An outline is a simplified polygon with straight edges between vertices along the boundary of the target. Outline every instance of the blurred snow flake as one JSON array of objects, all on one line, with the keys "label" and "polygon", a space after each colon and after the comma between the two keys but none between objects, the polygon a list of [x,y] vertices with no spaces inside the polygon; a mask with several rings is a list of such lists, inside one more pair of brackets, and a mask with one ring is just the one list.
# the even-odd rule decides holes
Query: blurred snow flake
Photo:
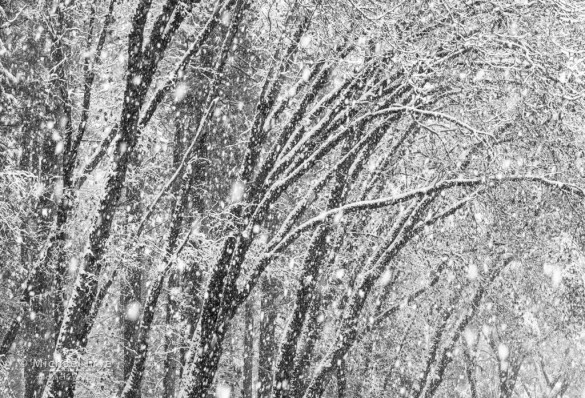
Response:
[{"label": "blurred snow flake", "polygon": [[464,336],[465,340],[468,345],[468,346],[472,346],[475,344],[477,332],[470,328],[466,328],[464,332]]},{"label": "blurred snow flake", "polygon": [[79,264],[79,261],[77,257],[72,257],[70,261],[69,268],[70,273],[74,273],[77,269]]},{"label": "blurred snow flake", "polygon": [[187,93],[189,88],[187,84],[183,82],[181,82],[176,87],[174,96],[175,102],[178,102],[184,99]]},{"label": "blurred snow flake", "polygon": [[242,198],[245,190],[245,185],[241,182],[238,181],[233,184],[231,195],[231,202],[233,203],[241,201]]},{"label": "blurred snow flake", "polygon": [[468,276],[469,279],[473,280],[477,278],[479,274],[477,265],[474,263],[470,263],[472,264],[469,264],[467,272]]},{"label": "blurred snow flake", "polygon": [[55,147],[55,154],[58,155],[62,153],[64,148],[64,146],[63,141],[58,141]]},{"label": "blurred snow flake", "polygon": [[180,258],[177,258],[177,267],[179,271],[183,272],[187,267],[187,265],[185,261]]},{"label": "blurred snow flake", "polygon": [[477,73],[474,78],[474,82],[475,80],[476,82],[484,80],[486,73],[484,69],[480,69]]},{"label": "blurred snow flake", "polygon": [[504,361],[508,358],[509,354],[509,350],[507,346],[504,344],[499,344],[498,349],[498,359],[499,357],[500,361]]},{"label": "blurred snow flake", "polygon": [[380,283],[382,286],[386,286],[390,281],[392,276],[391,272],[388,270],[386,270],[380,277]]},{"label": "blurred snow flake", "polygon": [[483,214],[478,212],[474,216],[475,220],[477,223],[481,223],[482,222],[484,218]]},{"label": "blurred snow flake", "polygon": [[562,272],[561,268],[557,266],[558,267],[554,267],[552,274],[552,281],[553,287],[558,288],[560,285],[562,281]]},{"label": "blurred snow flake", "polygon": [[62,179],[57,179],[55,182],[53,191],[55,200],[58,201],[60,200],[63,195],[63,183]]},{"label": "blurred snow flake", "polygon": [[232,14],[228,11],[224,11],[222,15],[221,20],[222,24],[227,26],[230,23]]},{"label": "blurred snow flake", "polygon": [[131,303],[127,306],[126,317],[129,321],[134,321],[138,320],[140,313],[140,309],[141,307],[139,302],[136,301]]},{"label": "blurred snow flake", "polygon": [[223,384],[218,384],[216,391],[216,397],[219,398],[230,398],[231,394],[231,387],[228,386]]}]

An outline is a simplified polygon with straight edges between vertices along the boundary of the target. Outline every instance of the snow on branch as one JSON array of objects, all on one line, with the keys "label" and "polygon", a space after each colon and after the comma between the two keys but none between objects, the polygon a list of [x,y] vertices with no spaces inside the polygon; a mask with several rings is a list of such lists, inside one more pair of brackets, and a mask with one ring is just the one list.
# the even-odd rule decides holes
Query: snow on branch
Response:
[{"label": "snow on branch", "polygon": [[346,214],[364,210],[373,210],[394,205],[405,202],[416,197],[420,197],[443,191],[453,187],[470,187],[491,184],[500,184],[514,182],[536,182],[548,187],[560,190],[563,192],[576,195],[582,198],[585,197],[585,190],[571,184],[536,176],[527,175],[525,176],[495,177],[475,178],[466,179],[462,178],[458,179],[445,180],[436,184],[420,188],[401,194],[389,197],[354,202],[325,212],[303,223],[278,242],[272,243],[269,247],[269,252],[275,254],[282,250],[304,232],[316,226],[337,216],[339,213]]}]

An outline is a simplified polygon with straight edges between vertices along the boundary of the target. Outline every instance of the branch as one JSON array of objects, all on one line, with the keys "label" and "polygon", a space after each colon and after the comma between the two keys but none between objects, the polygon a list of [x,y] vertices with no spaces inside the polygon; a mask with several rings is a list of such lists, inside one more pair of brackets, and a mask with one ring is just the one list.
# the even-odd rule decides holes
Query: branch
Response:
[{"label": "branch", "polygon": [[478,196],[479,192],[481,192],[485,189],[478,189],[472,194],[457,202],[452,205],[447,209],[437,214],[431,218],[425,221],[420,223],[412,229],[414,234],[420,233],[425,227],[430,226],[436,223],[441,220],[446,218],[453,214],[474,198]]},{"label": "branch", "polygon": [[466,373],[468,381],[470,386],[471,398],[478,398],[477,388],[475,376],[475,364],[468,347],[466,341],[461,345],[463,345],[463,353],[466,364],[465,369],[466,367]]},{"label": "branch", "polygon": [[284,73],[288,68],[294,55],[298,49],[298,45],[303,35],[307,30],[312,22],[312,13],[304,16],[282,58],[277,72],[273,78],[269,72],[266,78],[256,109],[251,128],[250,136],[244,156],[244,160],[239,175],[240,182],[245,186],[250,182],[254,171],[260,158],[259,155],[267,133],[263,127],[271,111],[276,104],[278,94],[283,83]]},{"label": "branch", "polygon": [[423,110],[418,108],[407,106],[401,106],[402,109],[425,115],[447,120],[459,126],[464,128],[477,135],[485,135],[491,138],[495,138],[493,134],[476,129],[468,124],[453,117],[447,114],[440,112]]},{"label": "branch", "polygon": [[211,82],[210,87],[203,106],[207,107],[206,111],[199,121],[198,126],[190,145],[185,151],[181,160],[175,172],[171,178],[160,191],[153,201],[148,207],[137,229],[137,236],[142,233],[145,223],[149,219],[157,204],[160,200],[165,192],[170,188],[180,175],[196,146],[209,118],[218,102],[219,98],[215,98],[219,87],[228,56],[242,18],[246,0],[238,0],[235,9],[228,31],[225,36],[220,52],[219,58],[216,62],[213,81]]},{"label": "branch", "polygon": [[499,184],[511,182],[537,182],[548,187],[559,189],[563,192],[573,194],[582,198],[585,197],[585,191],[579,187],[569,184],[536,176],[528,176],[493,177],[446,180],[436,184],[420,188],[395,196],[355,202],[324,212],[320,215],[309,220],[299,226],[280,241],[271,243],[268,255],[272,255],[276,254],[285,248],[304,232],[320,224],[333,218],[340,213],[347,214],[363,210],[373,210],[394,205],[405,202],[416,197],[420,197],[440,192],[453,187],[469,187],[492,184]]},{"label": "branch", "polygon": [[220,15],[223,9],[231,6],[235,0],[228,0],[224,2],[219,1],[203,29],[199,34],[195,41],[191,44],[183,56],[181,60],[175,67],[171,75],[156,91],[152,96],[140,121],[138,126],[143,126],[147,125],[166,95],[175,84],[177,80],[186,68],[190,61],[200,50],[203,44],[209,37],[211,33],[218,23]]},{"label": "branch", "polygon": [[82,111],[77,133],[72,149],[73,153],[76,154],[85,132],[89,115],[89,111],[91,100],[92,88],[96,72],[95,67],[101,64],[101,56],[109,28],[113,21],[112,17],[115,4],[117,0],[111,0],[109,5],[108,12],[105,17],[103,27],[96,46],[94,58],[92,66],[89,65],[89,57],[86,58],[84,64],[83,69],[85,77],[84,82],[84,91]]},{"label": "branch", "polygon": [[217,103],[217,99],[212,101],[202,119],[190,145],[185,152],[175,172],[159,192],[151,204],[147,208],[144,215],[141,220],[136,233],[137,236],[141,234],[144,228],[146,222],[150,217],[156,206],[164,194],[180,176],[183,169],[187,163],[198,141],[206,121],[211,114]]},{"label": "branch", "polygon": [[108,149],[110,145],[118,134],[118,126],[116,123],[111,129],[107,136],[102,140],[99,146],[90,159],[82,169],[81,176],[75,181],[75,185],[76,189],[80,189],[83,185],[87,179],[90,174],[94,171],[106,154]]},{"label": "branch", "polygon": [[377,315],[368,331],[375,326],[379,325],[382,321],[393,314],[401,308],[403,303],[409,305],[415,300],[438,283],[440,279],[440,275],[446,263],[442,262],[437,269],[433,271],[434,275],[430,282],[427,285],[420,288],[411,293],[403,299],[397,300],[399,303],[394,305]]},{"label": "branch", "polygon": [[1,25],[0,24],[0,29],[6,29],[10,27],[18,18],[27,7],[28,9],[28,5],[24,5],[15,15],[14,18],[5,22]]},{"label": "branch", "polygon": [[144,372],[144,366],[147,358],[148,350],[148,340],[155,314],[158,301],[163,288],[166,277],[177,257],[181,252],[189,240],[193,229],[189,229],[185,237],[173,253],[169,246],[162,261],[162,266],[157,274],[154,282],[150,285],[141,316],[137,334],[136,347],[138,347],[138,351],[135,355],[131,371],[124,383],[124,387],[120,396],[122,398],[134,398],[136,393],[140,388]]},{"label": "branch", "polygon": [[[249,287],[239,294],[244,297],[255,285],[254,280],[258,278],[270,262],[272,258],[284,250],[291,244],[304,232],[342,213],[346,214],[368,209],[376,209],[390,206],[405,202],[416,197],[421,197],[442,191],[455,186],[475,186],[492,182],[532,181],[583,197],[585,196],[583,190],[575,186],[569,184],[534,176],[517,176],[513,177],[501,178],[494,177],[486,178],[446,180],[440,183],[411,191],[400,195],[372,200],[368,200],[351,203],[325,212],[305,222],[279,239],[279,233],[269,244],[267,252],[261,257],[250,278]],[[420,233],[423,229],[453,214],[484,190],[480,189],[472,194],[457,202],[447,209],[431,218],[416,225],[411,231],[415,234]],[[319,191],[328,179],[324,178],[314,185],[313,191]],[[293,213],[297,211],[302,212],[307,203],[303,201]],[[299,219],[295,215],[291,220]]]},{"label": "branch", "polygon": [[91,330],[103,302],[103,301],[108,293],[109,289],[115,280],[118,271],[119,270],[115,269],[110,277],[99,290],[96,295],[96,298],[91,309],[89,316],[89,320],[87,324],[87,329]]}]

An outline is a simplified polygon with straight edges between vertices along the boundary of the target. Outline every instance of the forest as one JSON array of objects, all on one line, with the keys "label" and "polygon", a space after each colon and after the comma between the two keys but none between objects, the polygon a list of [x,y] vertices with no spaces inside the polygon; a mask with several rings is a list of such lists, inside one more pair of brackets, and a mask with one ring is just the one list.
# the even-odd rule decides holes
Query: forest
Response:
[{"label": "forest", "polygon": [[585,0],[0,0],[0,398],[308,398],[399,397],[540,398],[585,397],[585,226]]}]

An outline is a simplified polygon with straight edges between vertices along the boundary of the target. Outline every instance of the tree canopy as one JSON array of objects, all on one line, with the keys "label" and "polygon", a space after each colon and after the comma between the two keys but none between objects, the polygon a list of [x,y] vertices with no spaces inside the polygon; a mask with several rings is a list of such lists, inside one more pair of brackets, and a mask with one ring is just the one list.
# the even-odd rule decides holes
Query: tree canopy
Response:
[{"label": "tree canopy", "polygon": [[29,398],[116,397],[202,398],[439,397],[545,397],[582,396],[585,352],[585,232],[582,227],[585,194],[584,63],[585,3],[559,0],[426,0],[404,1],[354,0],[137,0],[55,1],[0,0],[0,357],[0,396]]}]

